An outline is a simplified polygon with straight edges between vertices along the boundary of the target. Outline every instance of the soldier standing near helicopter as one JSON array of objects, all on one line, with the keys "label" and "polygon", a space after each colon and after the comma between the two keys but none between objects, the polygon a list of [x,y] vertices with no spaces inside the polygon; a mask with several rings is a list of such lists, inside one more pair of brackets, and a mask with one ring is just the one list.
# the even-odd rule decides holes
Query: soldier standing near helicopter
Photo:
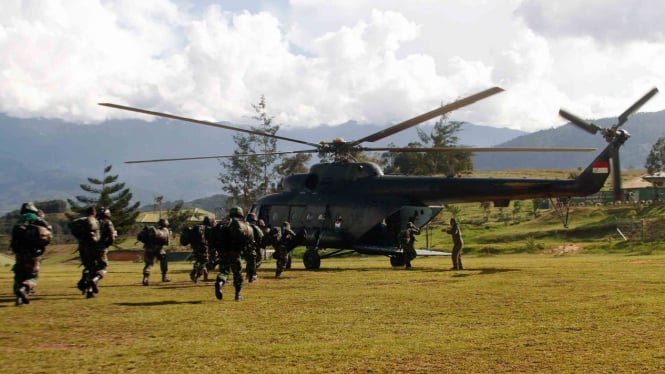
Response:
[{"label": "soldier standing near helicopter", "polygon": [[461,231],[457,222],[455,218],[450,218],[450,227],[445,231],[451,235],[453,240],[452,259],[452,263],[453,265],[452,270],[463,270],[461,258],[461,254],[463,245],[463,241]]},{"label": "soldier standing near helicopter", "polygon": [[414,223],[414,219],[410,218],[406,228],[401,234],[400,243],[403,251],[403,255],[405,264],[405,269],[409,271],[412,267],[411,264],[411,260],[415,259],[417,255],[414,245],[416,240],[415,235],[420,235],[420,230]]}]

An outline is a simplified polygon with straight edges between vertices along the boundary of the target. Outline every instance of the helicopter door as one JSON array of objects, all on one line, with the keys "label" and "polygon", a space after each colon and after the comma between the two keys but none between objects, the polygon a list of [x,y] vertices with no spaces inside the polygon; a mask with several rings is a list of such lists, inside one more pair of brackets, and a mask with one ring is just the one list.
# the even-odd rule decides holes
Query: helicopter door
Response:
[{"label": "helicopter door", "polygon": [[305,227],[306,206],[302,205],[295,205],[290,207],[289,217],[289,221],[291,222],[292,227]]},{"label": "helicopter door", "polygon": [[[258,213],[257,215],[258,219],[259,219],[263,220],[266,225],[270,225],[270,218],[269,220],[270,214],[270,206],[263,205],[258,207]],[[252,211],[255,211],[257,208],[256,206],[252,208]]]}]

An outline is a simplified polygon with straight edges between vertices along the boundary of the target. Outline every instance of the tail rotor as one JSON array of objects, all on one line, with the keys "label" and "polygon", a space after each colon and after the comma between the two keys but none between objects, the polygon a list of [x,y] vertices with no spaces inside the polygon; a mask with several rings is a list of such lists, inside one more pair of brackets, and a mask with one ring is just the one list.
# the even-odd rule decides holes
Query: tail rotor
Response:
[{"label": "tail rotor", "polygon": [[612,174],[612,181],[615,201],[622,199],[621,177],[621,173],[619,155],[619,149],[631,135],[628,132],[620,128],[628,119],[629,116],[637,111],[659,91],[655,86],[632,105],[618,117],[618,122],[610,127],[604,128],[583,119],[563,109],[559,111],[560,116],[568,120],[573,124],[586,131],[592,134],[601,133],[609,145],[610,153],[610,166]]}]

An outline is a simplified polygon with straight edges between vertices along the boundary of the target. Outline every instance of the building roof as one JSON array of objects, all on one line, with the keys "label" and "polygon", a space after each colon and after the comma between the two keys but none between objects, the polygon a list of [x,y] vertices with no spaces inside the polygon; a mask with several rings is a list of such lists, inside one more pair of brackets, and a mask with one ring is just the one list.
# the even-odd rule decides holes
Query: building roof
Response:
[{"label": "building roof", "polygon": [[652,183],[649,182],[643,179],[644,176],[639,176],[632,179],[625,181],[621,183],[622,187],[622,189],[632,189],[649,188],[653,187]]},{"label": "building roof", "polygon": [[[153,224],[158,223],[159,219],[166,216],[166,211],[148,211],[146,212],[141,212],[137,218],[135,223],[144,224]],[[215,219],[215,214],[200,208],[193,208],[189,209],[182,209],[186,212],[191,212],[187,220],[189,222],[195,222],[200,223],[206,216],[212,218],[210,219]]]}]

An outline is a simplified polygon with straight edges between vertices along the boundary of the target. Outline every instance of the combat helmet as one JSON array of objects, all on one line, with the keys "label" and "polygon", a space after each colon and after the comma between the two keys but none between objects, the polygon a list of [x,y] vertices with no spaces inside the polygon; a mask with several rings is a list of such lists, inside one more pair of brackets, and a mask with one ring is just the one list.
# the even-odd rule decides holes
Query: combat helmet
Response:
[{"label": "combat helmet", "polygon": [[169,223],[167,219],[163,218],[160,218],[158,222],[158,226],[162,227],[164,228],[169,227]]},{"label": "combat helmet", "polygon": [[111,217],[111,213],[109,209],[106,207],[101,207],[98,212],[98,216],[101,218],[109,218]]},{"label": "combat helmet", "polygon": [[229,216],[235,218],[242,218],[244,217],[244,213],[242,208],[238,206],[232,207],[229,213]]},{"label": "combat helmet", "polygon": [[35,213],[36,215],[39,211],[36,207],[33,202],[25,202],[27,203],[23,203],[21,207],[20,214],[31,213]]}]

